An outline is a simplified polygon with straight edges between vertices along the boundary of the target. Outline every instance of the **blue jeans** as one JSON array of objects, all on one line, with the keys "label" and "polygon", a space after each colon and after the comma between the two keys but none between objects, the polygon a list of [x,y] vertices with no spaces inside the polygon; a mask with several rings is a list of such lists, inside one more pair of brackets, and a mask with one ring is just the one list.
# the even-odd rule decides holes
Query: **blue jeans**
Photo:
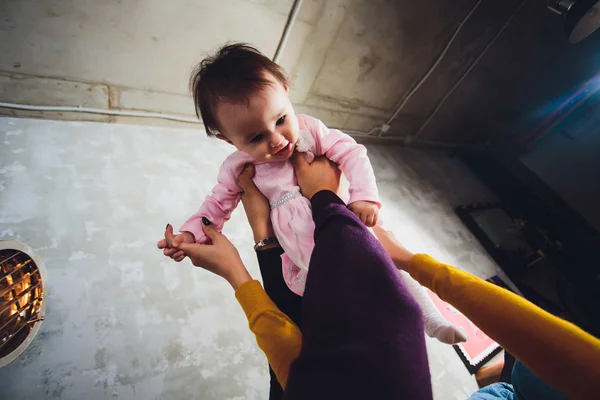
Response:
[{"label": "blue jeans", "polygon": [[523,365],[518,359],[513,366],[512,375],[512,384],[502,383],[496,383],[485,387],[479,390],[472,395],[468,400],[495,400],[499,399],[514,400],[534,400],[538,399],[553,400],[566,400],[566,398],[560,394]]},{"label": "blue jeans", "polygon": [[499,399],[514,400],[518,399],[513,389],[513,385],[506,383],[502,382],[492,384],[480,389],[472,395],[470,396],[468,400],[495,400]]}]

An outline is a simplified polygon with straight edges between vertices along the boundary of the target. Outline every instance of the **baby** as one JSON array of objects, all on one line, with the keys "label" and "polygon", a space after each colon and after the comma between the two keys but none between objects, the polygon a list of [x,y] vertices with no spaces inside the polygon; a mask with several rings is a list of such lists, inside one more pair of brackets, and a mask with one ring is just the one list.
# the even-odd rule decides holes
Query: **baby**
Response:
[{"label": "baby", "polygon": [[[197,112],[203,121],[207,134],[223,140],[237,148],[223,163],[217,178],[218,183],[197,212],[186,221],[180,229],[181,233],[174,238],[174,243],[204,243],[208,240],[201,227],[203,218],[209,219],[220,232],[239,201],[242,190],[236,181],[246,163],[255,164],[254,182],[270,202],[272,222],[276,237],[284,252],[282,259],[283,276],[290,290],[299,295],[303,295],[310,259],[314,246],[314,226],[310,202],[300,194],[290,158],[295,151],[304,153],[310,163],[315,156],[324,155],[337,164],[349,181],[349,207],[366,226],[371,227],[377,224],[380,205],[374,173],[364,148],[339,130],[329,129],[318,119],[304,115],[296,115],[288,95],[290,85],[282,68],[250,46],[242,44],[232,44],[221,48],[214,57],[203,60],[192,76],[191,87]],[[405,274],[404,280],[424,311],[426,333],[446,343],[454,343],[466,339],[460,329],[453,326],[441,316],[420,285]],[[171,257],[180,262],[184,257],[183,252],[170,252]]]}]

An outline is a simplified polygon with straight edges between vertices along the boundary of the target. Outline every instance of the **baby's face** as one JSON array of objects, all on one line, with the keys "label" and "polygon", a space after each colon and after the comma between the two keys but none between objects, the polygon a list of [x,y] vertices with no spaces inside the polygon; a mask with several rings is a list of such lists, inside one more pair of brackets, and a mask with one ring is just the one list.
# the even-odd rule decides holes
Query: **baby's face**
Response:
[{"label": "baby's face", "polygon": [[287,89],[280,83],[271,77],[272,84],[266,86],[249,97],[248,104],[234,104],[225,101],[217,105],[216,115],[221,133],[218,137],[231,143],[238,149],[248,154],[255,160],[261,162],[268,162],[285,161],[291,157],[298,139],[299,129],[298,121],[289,98]]}]

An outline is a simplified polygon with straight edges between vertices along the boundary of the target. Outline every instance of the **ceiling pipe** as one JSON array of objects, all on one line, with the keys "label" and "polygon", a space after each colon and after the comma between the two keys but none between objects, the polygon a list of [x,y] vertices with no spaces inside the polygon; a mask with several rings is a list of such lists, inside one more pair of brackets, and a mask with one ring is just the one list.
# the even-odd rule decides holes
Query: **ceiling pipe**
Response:
[{"label": "ceiling pipe", "polygon": [[[77,106],[48,106],[30,105],[14,103],[0,102],[0,108],[29,111],[46,112],[72,112],[103,115],[120,116],[143,118],[155,118],[202,125],[202,122],[196,118],[160,113],[141,111],[115,110],[93,108]],[[350,130],[346,130],[342,128],[334,128],[342,131],[352,137],[357,138],[372,138],[378,141],[392,143],[402,145],[406,145],[401,137],[379,137],[367,134],[366,132]],[[420,144],[434,148],[468,149],[475,148],[468,145],[445,143],[430,141],[419,141]]]},{"label": "ceiling pipe", "polygon": [[291,32],[294,23],[296,19],[302,3],[302,0],[295,0],[293,4],[287,19],[286,24],[275,53],[273,57],[273,62],[278,63],[282,53],[285,48]]},{"label": "ceiling pipe", "polygon": [[93,108],[78,106],[43,106],[19,104],[15,103],[0,102],[0,108],[12,109],[30,111],[53,112],[75,112],[92,114],[96,114],[116,116],[126,116],[148,118],[156,118],[181,122],[200,124],[201,122],[195,118],[180,116],[176,115],[142,111],[129,111],[105,109]]},{"label": "ceiling pipe", "polygon": [[478,0],[471,8],[458,26],[435,62],[428,71],[403,99],[396,108],[395,112],[392,115],[386,122],[386,123],[380,126],[372,128],[370,132],[379,130],[380,134],[379,135],[380,137],[389,130],[391,124],[396,118],[407,103],[433,72],[437,67],[446,54],[460,32],[465,24],[470,18],[482,2],[482,0]]},{"label": "ceiling pipe", "polygon": [[372,143],[376,145],[379,144],[389,143],[393,145],[427,148],[431,149],[444,150],[461,150],[468,151],[483,150],[487,148],[489,144],[488,142],[476,144],[451,143],[425,140],[421,140],[414,142],[407,143],[404,136],[379,136],[370,134],[366,132],[334,127],[330,129],[337,129],[355,138],[366,138],[375,140]]},{"label": "ceiling pipe", "polygon": [[414,135],[406,137],[411,141],[417,139],[419,136],[431,121],[446,101],[463,81],[486,53],[492,46],[510,24],[519,12],[527,2],[529,0],[523,0],[521,4],[517,8],[497,33],[470,66],[463,74],[461,77],[444,96],[418,130]]}]

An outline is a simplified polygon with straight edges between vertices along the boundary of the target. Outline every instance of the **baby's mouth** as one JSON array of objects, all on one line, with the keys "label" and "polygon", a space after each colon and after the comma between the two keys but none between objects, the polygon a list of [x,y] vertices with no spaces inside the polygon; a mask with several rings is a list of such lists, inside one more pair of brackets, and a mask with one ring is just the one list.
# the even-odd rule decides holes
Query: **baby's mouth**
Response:
[{"label": "baby's mouth", "polygon": [[285,156],[289,154],[293,151],[294,145],[293,143],[289,142],[287,142],[289,143],[276,153],[273,155],[278,156]]}]

